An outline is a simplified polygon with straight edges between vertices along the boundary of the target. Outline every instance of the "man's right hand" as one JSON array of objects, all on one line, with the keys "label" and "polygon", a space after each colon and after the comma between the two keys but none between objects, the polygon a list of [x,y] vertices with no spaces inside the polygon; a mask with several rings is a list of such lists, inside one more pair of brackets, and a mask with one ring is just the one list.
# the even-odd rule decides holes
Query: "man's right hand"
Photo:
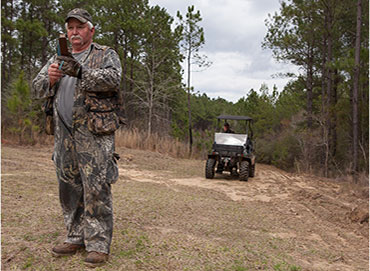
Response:
[{"label": "man's right hand", "polygon": [[50,83],[50,87],[53,87],[56,82],[63,76],[63,72],[60,70],[59,69],[59,65],[57,63],[53,63],[49,66],[48,71],[49,79]]}]

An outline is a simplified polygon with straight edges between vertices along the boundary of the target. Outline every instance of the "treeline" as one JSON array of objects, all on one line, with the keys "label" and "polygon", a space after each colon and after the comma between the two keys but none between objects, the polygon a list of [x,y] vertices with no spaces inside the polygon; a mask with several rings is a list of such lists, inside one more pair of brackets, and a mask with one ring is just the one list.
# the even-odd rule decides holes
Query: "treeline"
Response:
[{"label": "treeline", "polygon": [[305,93],[305,126],[307,139],[302,141],[304,160],[310,161],[318,161],[324,170],[324,175],[328,175],[330,170],[342,172],[348,170],[353,173],[363,169],[368,169],[369,97],[369,68],[368,64],[369,54],[369,2],[361,0],[354,1],[350,0],[337,1],[331,0],[318,0],[306,1],[294,0],[281,3],[280,11],[269,17],[266,23],[268,29],[263,46],[271,49],[276,59],[290,62],[298,66],[302,73],[295,81]]},{"label": "treeline", "polygon": [[[368,1],[302,0],[282,1],[280,10],[266,19],[267,33],[261,46],[271,49],[276,60],[289,62],[298,65],[300,73],[295,75],[284,75],[292,78],[282,91],[270,90],[262,83],[260,90],[246,89],[246,94],[235,103],[229,102],[221,98],[213,99],[199,92],[190,94],[191,113],[195,152],[205,152],[211,148],[213,133],[217,124],[215,117],[220,114],[248,115],[254,118],[254,132],[258,162],[269,163],[288,170],[296,170],[329,176],[344,175],[367,171],[369,167],[369,135],[368,24]],[[64,20],[68,11],[76,7],[83,7],[91,13],[97,30],[94,41],[113,47],[120,55],[123,71],[121,89],[124,94],[125,112],[127,123],[126,129],[138,129],[143,133],[175,138],[188,143],[189,125],[187,88],[182,83],[181,63],[186,60],[186,53],[181,49],[186,27],[169,15],[165,8],[149,5],[147,0],[95,0],[86,2],[72,0],[50,1],[27,0],[23,1],[9,0],[2,2],[2,71],[2,136],[18,136],[21,143],[34,142],[43,129],[43,116],[41,110],[41,101],[35,101],[30,95],[30,85],[34,77],[50,56],[56,53],[56,40],[59,32],[64,32]],[[189,8],[184,17],[189,18],[196,17],[200,21],[199,13]],[[238,124],[232,124],[239,130]]]}]

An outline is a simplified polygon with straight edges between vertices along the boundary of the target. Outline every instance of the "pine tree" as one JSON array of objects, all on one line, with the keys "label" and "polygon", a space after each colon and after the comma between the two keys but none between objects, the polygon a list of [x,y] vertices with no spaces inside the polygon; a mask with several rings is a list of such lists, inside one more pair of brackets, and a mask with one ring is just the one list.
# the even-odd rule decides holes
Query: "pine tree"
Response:
[{"label": "pine tree", "polygon": [[187,66],[187,76],[188,110],[188,118],[189,140],[189,152],[191,156],[193,143],[192,126],[191,96],[191,68],[192,64],[196,64],[200,67],[205,67],[210,65],[205,56],[200,56],[199,51],[205,43],[204,34],[204,30],[199,24],[202,20],[201,15],[199,10],[195,12],[194,6],[189,6],[186,15],[184,19],[180,12],[176,13],[179,20],[183,35],[181,46],[184,52],[185,57]]}]

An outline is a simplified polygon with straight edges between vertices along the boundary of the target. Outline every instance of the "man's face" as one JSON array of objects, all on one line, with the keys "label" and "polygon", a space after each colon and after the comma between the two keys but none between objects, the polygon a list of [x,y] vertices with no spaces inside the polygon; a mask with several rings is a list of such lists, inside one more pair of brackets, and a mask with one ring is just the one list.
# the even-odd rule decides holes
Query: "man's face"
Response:
[{"label": "man's face", "polygon": [[228,129],[228,127],[226,125],[223,127],[224,131],[227,131]]},{"label": "man's face", "polygon": [[90,29],[87,23],[82,23],[78,20],[74,18],[70,18],[68,21],[67,28],[67,32],[68,38],[70,42],[72,45],[73,52],[79,52],[83,51],[89,47],[92,41],[92,40],[95,30],[94,28]]}]

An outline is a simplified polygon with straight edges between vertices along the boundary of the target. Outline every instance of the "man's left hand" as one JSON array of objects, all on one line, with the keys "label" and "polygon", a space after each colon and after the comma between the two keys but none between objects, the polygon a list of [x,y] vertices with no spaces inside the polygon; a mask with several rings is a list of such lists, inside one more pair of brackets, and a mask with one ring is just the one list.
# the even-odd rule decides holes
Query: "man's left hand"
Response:
[{"label": "man's left hand", "polygon": [[75,59],[71,56],[57,56],[57,60],[59,64],[61,67],[60,69],[66,74],[70,76],[81,78],[81,64]]}]

